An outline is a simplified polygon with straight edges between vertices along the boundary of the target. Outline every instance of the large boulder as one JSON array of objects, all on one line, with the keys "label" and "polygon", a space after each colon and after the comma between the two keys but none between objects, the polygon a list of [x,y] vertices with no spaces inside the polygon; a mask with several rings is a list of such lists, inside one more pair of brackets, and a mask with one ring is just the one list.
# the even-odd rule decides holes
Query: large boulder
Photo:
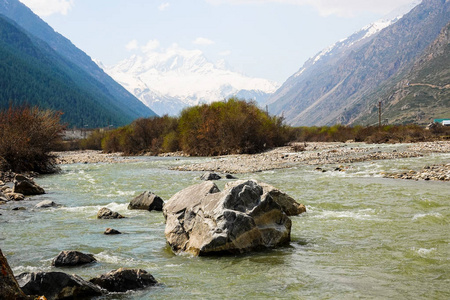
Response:
[{"label": "large boulder", "polygon": [[164,202],[160,197],[153,193],[149,191],[144,192],[133,199],[128,206],[128,209],[132,210],[133,209],[145,210],[152,211],[152,210],[161,211],[164,204]]},{"label": "large boulder", "polygon": [[[306,207],[302,204],[298,203],[297,201],[287,194],[276,188],[268,184],[254,180],[252,180],[263,188],[263,193],[269,193],[273,200],[279,204],[284,212],[289,216],[295,216],[300,214],[306,212]],[[224,188],[230,188],[236,186],[245,182],[244,180],[238,180],[238,181],[227,183]]]},{"label": "large boulder", "polygon": [[241,253],[263,248],[269,248],[290,243],[291,221],[282,210],[269,193],[264,193],[262,187],[253,181],[247,181],[225,189],[221,192],[213,182],[208,181],[187,188],[177,193],[164,205],[163,212],[166,219],[165,235],[168,243],[175,253],[186,252],[196,255],[207,255],[225,253]]},{"label": "large boulder", "polygon": [[117,212],[114,212],[109,209],[105,207],[103,207],[98,211],[97,216],[98,219],[120,219],[125,217],[123,216]]},{"label": "large boulder", "polygon": [[54,258],[52,262],[52,266],[60,267],[61,266],[75,266],[87,264],[94,262],[96,262],[96,260],[92,254],[86,254],[78,251],[74,251],[70,250],[71,251],[61,251],[58,256]]},{"label": "large boulder", "polygon": [[109,292],[125,292],[130,290],[134,290],[141,289],[157,284],[157,282],[153,276],[144,270],[140,269],[129,269],[119,268],[121,269],[114,270],[110,272],[91,279],[90,282],[95,284]]},{"label": "large boulder", "polygon": [[0,265],[1,269],[0,276],[0,299],[15,299],[19,300],[32,299],[34,298],[29,297],[21,290],[19,285],[8,263],[0,248]]},{"label": "large boulder", "polygon": [[14,179],[14,193],[19,193],[25,195],[36,195],[45,194],[45,192],[43,188],[39,186],[31,179],[23,175],[17,174]]},{"label": "large boulder", "polygon": [[23,273],[17,276],[16,278],[23,291],[28,295],[44,295],[48,300],[61,299],[84,299],[103,295],[102,290],[97,286],[87,281],[76,275],[71,275],[61,272],[38,272],[36,273]]}]

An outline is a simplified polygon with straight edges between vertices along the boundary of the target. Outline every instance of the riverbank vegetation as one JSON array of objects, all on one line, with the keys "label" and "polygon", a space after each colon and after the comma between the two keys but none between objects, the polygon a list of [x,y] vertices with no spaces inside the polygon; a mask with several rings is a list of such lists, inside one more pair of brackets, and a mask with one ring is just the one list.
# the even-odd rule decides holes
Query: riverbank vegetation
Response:
[{"label": "riverbank vegetation", "polygon": [[259,108],[254,102],[232,98],[226,101],[186,108],[179,117],[166,116],[136,120],[130,124],[113,130],[96,130],[85,139],[62,142],[61,135],[64,128],[60,121],[61,113],[29,107],[11,108],[0,111],[0,171],[11,170],[16,172],[33,171],[46,174],[54,169],[54,161],[50,151],[87,149],[98,150],[108,153],[120,152],[126,155],[156,154],[181,151],[186,155],[197,156],[210,156],[232,154],[249,154],[258,153],[294,142],[344,142],[349,141],[373,143],[423,142],[450,139],[450,127],[436,124],[428,129],[415,125],[388,125],[380,127],[348,126],[339,125],[315,127],[291,127],[285,124],[282,117],[271,116]]},{"label": "riverbank vegetation", "polygon": [[292,142],[345,142],[351,140],[356,142],[379,143],[401,143],[430,141],[446,139],[450,137],[450,127],[436,125],[428,129],[413,124],[407,125],[365,126],[346,126],[340,125],[315,127],[291,127],[283,123],[283,118],[269,115],[258,107],[256,103],[234,98],[225,101],[185,108],[179,117],[170,117],[166,116],[146,119],[138,119],[129,125],[108,131],[96,131],[87,138],[81,141],[79,145],[81,149],[103,150],[108,153],[121,152],[125,155],[139,155],[145,153],[156,155],[162,153],[181,151],[188,155],[201,156],[211,156],[231,154],[251,154],[260,152]]},{"label": "riverbank vegetation", "polygon": [[54,157],[49,153],[61,144],[61,134],[64,128],[60,121],[61,113],[50,110],[42,110],[37,108],[23,107],[15,108],[10,106],[9,108],[0,112],[0,171],[12,170],[14,172],[20,172],[33,171],[41,173],[48,173],[54,171]]},{"label": "riverbank vegetation", "polygon": [[109,153],[114,152],[122,152],[126,155],[135,155],[149,152],[153,154],[181,151],[189,155],[202,156],[209,156],[244,153],[257,153],[275,147],[284,145],[293,139],[293,129],[283,123],[282,118],[269,115],[258,108],[255,103],[233,98],[223,102],[218,102],[186,108],[178,118],[164,116],[159,118],[139,119],[127,126],[106,132],[96,131],[88,138],[82,141],[80,145],[83,149],[91,149],[102,150]]}]

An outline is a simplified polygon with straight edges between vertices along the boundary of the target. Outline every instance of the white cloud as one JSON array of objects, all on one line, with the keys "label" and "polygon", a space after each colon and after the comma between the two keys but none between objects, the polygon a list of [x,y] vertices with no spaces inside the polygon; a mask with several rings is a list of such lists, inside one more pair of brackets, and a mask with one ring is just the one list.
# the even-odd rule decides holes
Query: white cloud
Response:
[{"label": "white cloud", "polygon": [[229,50],[225,50],[227,51],[223,51],[218,54],[221,56],[227,56],[231,55],[232,52]]},{"label": "white cloud", "polygon": [[161,3],[158,7],[159,10],[162,11],[167,10],[170,5],[170,3],[166,2],[165,3]]},{"label": "white cloud", "polygon": [[134,50],[138,48],[138,44],[137,40],[134,39],[130,41],[125,47],[128,51]]},{"label": "white cloud", "polygon": [[74,6],[74,0],[19,0],[24,4],[30,8],[34,13],[42,17],[48,16],[54,14],[59,14],[66,15],[70,9]]},{"label": "white cloud", "polygon": [[161,43],[157,40],[149,40],[146,45],[142,46],[141,49],[144,53],[150,52],[158,48],[159,48],[160,44]]},{"label": "white cloud", "polygon": [[198,45],[210,45],[214,44],[214,41],[211,40],[206,38],[200,37],[196,38],[192,43]]},{"label": "white cloud", "polygon": [[381,13],[384,14],[388,13],[398,7],[407,4],[415,2],[415,0],[338,0],[340,1],[334,0],[205,0],[208,2],[214,4],[252,4],[275,3],[295,5],[303,6],[306,5],[314,7],[323,16],[335,15],[348,17],[363,12]]}]

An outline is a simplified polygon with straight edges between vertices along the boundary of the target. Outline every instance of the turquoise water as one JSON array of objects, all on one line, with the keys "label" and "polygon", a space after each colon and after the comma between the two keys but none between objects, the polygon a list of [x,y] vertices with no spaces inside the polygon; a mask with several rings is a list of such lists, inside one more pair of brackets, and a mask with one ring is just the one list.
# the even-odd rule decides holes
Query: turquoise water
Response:
[{"label": "turquoise water", "polygon": [[[200,172],[169,171],[169,167],[207,159],[185,158],[181,159],[148,157],[121,164],[86,164],[64,165],[60,174],[40,177],[35,180],[46,189],[47,194],[0,206],[0,246],[16,275],[26,271],[47,271],[56,270],[79,275],[87,279],[120,267],[144,268],[162,284],[157,287],[130,293],[105,296],[101,299],[228,299],[235,298],[258,299],[393,299],[450,299],[450,182],[408,181],[380,178],[383,171],[419,169],[427,164],[450,162],[450,154],[441,154],[421,158],[379,161],[345,165],[346,172],[333,171],[335,166],[323,166],[328,172],[317,172],[314,166],[237,175],[241,179],[258,179],[282,189],[307,206],[308,213],[293,218],[292,240],[289,246],[245,255],[206,258],[172,254],[164,239],[164,219],[161,213],[127,210],[128,203],[135,196],[146,190],[151,190],[166,200],[183,188],[199,182]],[[62,250],[77,250],[95,255],[99,262],[88,266],[72,268],[51,268],[51,260]],[[120,220],[97,220],[96,213],[104,205],[128,217]],[[49,209],[33,209],[34,205],[45,199],[50,199],[63,206]],[[125,234],[108,236],[102,233],[108,226],[117,229]],[[27,207],[26,211],[10,211],[17,206]],[[221,188],[228,181],[222,180],[217,183]]]}]

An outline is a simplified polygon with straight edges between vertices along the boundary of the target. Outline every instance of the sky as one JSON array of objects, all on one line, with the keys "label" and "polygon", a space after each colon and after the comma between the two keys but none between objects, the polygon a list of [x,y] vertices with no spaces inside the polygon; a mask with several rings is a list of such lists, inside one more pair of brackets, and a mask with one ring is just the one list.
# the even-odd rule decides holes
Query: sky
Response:
[{"label": "sky", "polygon": [[104,65],[114,65],[134,54],[141,54],[147,51],[165,52],[172,47],[178,47],[190,50],[201,50],[209,61],[214,62],[224,59],[232,69],[249,76],[270,79],[281,84],[290,76],[299,70],[306,60],[328,46],[350,35],[365,26],[379,19],[398,7],[415,1],[413,0],[188,0],[20,0],[57,31],[94,59],[101,61]]}]

